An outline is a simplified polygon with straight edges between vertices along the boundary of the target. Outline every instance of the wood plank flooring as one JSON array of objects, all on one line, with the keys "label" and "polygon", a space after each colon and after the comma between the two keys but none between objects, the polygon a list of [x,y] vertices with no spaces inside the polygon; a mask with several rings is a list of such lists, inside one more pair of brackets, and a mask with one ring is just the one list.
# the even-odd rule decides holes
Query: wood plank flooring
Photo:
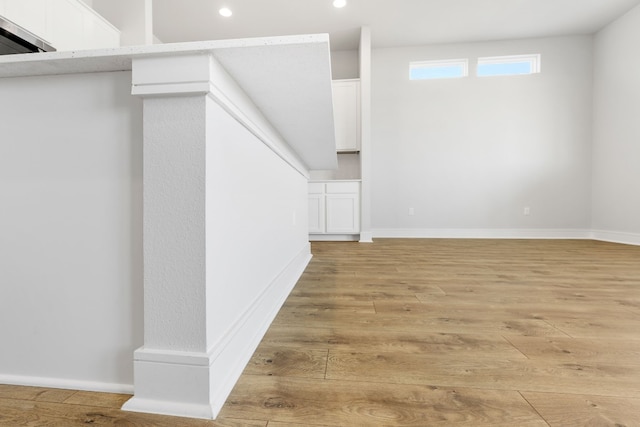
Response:
[{"label": "wood plank flooring", "polygon": [[193,420],[122,412],[118,409],[128,396],[0,385],[0,426],[75,426],[86,425],[159,426],[525,426],[640,426],[640,247],[590,241],[566,240],[427,240],[380,239],[371,244],[322,242],[312,243],[313,260],[262,341],[216,421]]}]

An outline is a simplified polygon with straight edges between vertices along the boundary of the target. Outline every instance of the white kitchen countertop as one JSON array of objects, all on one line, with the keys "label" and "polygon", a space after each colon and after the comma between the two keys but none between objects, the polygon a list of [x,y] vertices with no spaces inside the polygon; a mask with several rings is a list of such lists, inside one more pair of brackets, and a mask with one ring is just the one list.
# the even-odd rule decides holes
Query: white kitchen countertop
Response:
[{"label": "white kitchen countertop", "polygon": [[309,183],[316,183],[335,182],[360,182],[363,180],[359,179],[326,179],[322,180],[309,180]]}]

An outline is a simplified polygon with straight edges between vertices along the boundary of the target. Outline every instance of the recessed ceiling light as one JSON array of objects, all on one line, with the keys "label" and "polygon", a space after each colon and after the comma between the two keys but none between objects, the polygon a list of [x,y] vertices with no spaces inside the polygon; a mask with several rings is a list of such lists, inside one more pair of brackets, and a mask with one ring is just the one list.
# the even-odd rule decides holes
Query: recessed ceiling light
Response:
[{"label": "recessed ceiling light", "polygon": [[333,2],[333,6],[337,8],[342,8],[346,6],[346,0],[334,0]]},{"label": "recessed ceiling light", "polygon": [[228,8],[226,7],[222,7],[224,8],[219,9],[219,14],[224,17],[228,17],[232,16],[233,12]]}]

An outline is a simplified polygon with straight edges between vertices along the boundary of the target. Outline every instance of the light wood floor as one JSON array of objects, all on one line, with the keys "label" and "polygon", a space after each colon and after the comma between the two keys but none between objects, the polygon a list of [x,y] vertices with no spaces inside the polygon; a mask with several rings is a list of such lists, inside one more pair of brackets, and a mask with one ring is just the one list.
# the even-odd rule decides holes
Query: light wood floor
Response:
[{"label": "light wood floor", "polygon": [[117,410],[128,396],[9,386],[0,386],[0,426],[62,426],[99,425],[138,426],[494,426],[640,426],[640,247],[589,241],[499,240],[376,240],[374,244],[314,242],[313,260],[269,330],[215,422],[127,413]]}]

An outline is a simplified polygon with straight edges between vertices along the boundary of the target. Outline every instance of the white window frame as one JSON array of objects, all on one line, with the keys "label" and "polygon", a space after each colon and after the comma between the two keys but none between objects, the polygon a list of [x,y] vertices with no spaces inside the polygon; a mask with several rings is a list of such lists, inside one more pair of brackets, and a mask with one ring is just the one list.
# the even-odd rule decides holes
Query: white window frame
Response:
[{"label": "white window frame", "polygon": [[[469,66],[467,57],[462,59],[435,60],[419,61],[413,61],[409,63],[409,79],[413,81],[426,80],[454,79],[468,77]],[[412,78],[412,72],[417,69],[428,68],[450,67],[453,66],[460,66],[463,75],[457,76],[432,77],[428,78]]]},{"label": "white window frame", "polygon": [[[476,64],[476,77],[495,77],[515,75],[527,75],[539,73],[541,72],[541,54],[526,54],[524,55],[492,56],[493,57],[479,57]],[[510,63],[529,63],[531,68],[529,73],[498,74],[488,75],[479,75],[478,73],[481,65],[506,64]]]}]

